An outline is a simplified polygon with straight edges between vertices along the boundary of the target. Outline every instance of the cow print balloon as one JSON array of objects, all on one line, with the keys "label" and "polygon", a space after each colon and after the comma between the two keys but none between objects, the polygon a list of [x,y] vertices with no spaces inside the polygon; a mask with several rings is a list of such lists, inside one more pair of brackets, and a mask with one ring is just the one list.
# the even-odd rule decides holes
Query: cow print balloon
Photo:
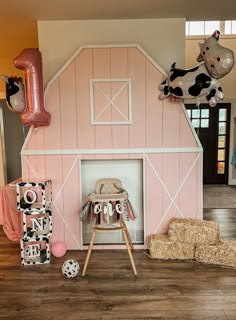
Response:
[{"label": "cow print balloon", "polygon": [[62,272],[64,276],[68,278],[72,278],[76,277],[79,273],[80,269],[79,263],[75,260],[71,259],[65,261],[62,267]]}]

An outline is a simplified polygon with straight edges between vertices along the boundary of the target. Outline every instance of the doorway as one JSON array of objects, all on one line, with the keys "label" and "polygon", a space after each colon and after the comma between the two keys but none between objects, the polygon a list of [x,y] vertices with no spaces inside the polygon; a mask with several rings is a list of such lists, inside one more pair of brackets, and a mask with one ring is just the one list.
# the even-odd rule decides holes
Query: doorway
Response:
[{"label": "doorway", "polygon": [[[86,198],[88,194],[94,192],[95,185],[97,180],[102,178],[113,177],[120,179],[125,190],[126,189],[129,195],[129,199],[132,205],[136,215],[136,219],[133,221],[125,221],[130,234],[133,244],[144,244],[144,230],[143,201],[143,161],[140,159],[126,159],[128,160],[115,159],[111,160],[81,160],[81,171],[82,199]],[[124,244],[124,239],[120,231],[116,232],[104,232],[98,233],[95,239],[95,244]],[[90,223],[83,223],[83,244],[86,245],[90,243],[92,227],[95,221],[91,221]]]},{"label": "doorway", "polygon": [[228,184],[229,149],[230,127],[230,122],[231,104],[227,103],[218,103],[215,107],[211,107],[207,104],[202,104],[198,107],[194,104],[186,104],[185,106],[188,114],[193,126],[195,129],[203,148],[203,184]]}]

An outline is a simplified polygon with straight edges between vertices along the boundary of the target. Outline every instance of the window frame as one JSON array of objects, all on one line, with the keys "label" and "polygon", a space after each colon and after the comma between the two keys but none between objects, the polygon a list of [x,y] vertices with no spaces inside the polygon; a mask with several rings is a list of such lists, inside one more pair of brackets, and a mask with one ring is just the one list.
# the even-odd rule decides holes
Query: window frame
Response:
[{"label": "window frame", "polygon": [[[214,21],[201,20],[197,21],[186,21],[185,26],[185,36],[188,37],[199,37],[210,36],[211,34],[205,32],[206,28],[206,23],[211,22],[213,22]],[[222,35],[227,37],[230,36],[236,37],[236,33],[232,33],[233,25],[233,23],[236,24],[236,20],[224,20],[226,21],[213,20],[215,21],[219,21],[219,30],[221,34]],[[190,34],[190,24],[192,23],[196,23],[196,22],[205,24],[203,26],[203,28],[204,32],[199,34]],[[225,33],[225,23],[227,22],[231,22],[231,33]],[[213,30],[213,31],[217,29],[217,28]]]}]

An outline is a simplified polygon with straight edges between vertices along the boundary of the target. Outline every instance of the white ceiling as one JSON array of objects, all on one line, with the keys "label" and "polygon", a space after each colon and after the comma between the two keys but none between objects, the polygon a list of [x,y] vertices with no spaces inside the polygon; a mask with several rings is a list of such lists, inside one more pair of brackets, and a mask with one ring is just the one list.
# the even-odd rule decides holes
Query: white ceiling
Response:
[{"label": "white ceiling", "polygon": [[188,20],[236,20],[236,0],[145,0],[19,0],[1,0],[0,20],[12,19],[49,20],[81,20],[100,19],[129,19],[152,18],[185,18]]}]

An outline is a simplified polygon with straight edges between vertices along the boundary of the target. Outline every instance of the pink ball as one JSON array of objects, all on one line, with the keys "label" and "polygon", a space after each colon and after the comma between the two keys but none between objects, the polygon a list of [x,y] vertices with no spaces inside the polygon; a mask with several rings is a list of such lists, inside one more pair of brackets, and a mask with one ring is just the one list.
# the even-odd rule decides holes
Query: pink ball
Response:
[{"label": "pink ball", "polygon": [[54,242],[51,247],[51,251],[52,255],[56,257],[60,257],[64,256],[67,250],[65,243],[62,241],[56,241],[58,242]]}]

